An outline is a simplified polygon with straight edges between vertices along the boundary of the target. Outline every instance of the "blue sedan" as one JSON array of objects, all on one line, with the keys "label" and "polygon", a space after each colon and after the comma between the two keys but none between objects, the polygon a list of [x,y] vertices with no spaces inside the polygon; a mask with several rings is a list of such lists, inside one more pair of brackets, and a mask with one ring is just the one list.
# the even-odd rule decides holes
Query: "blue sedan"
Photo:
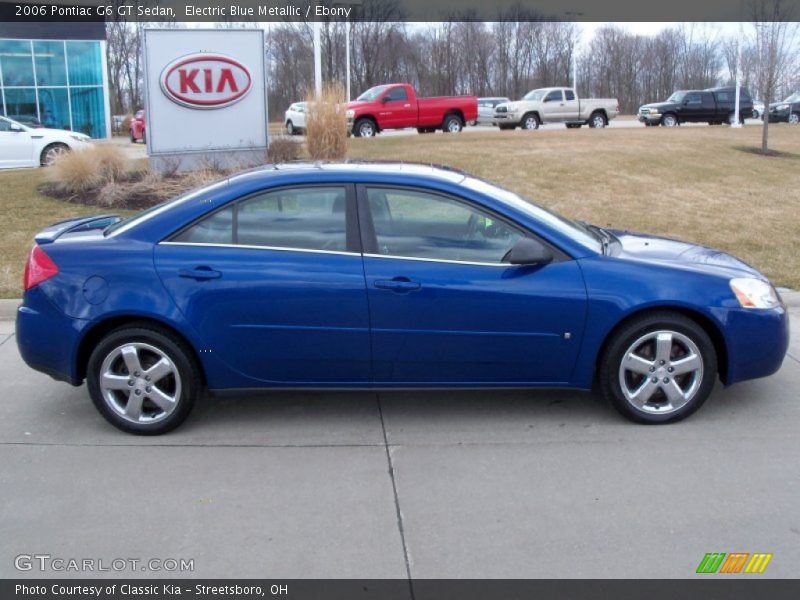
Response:
[{"label": "blue sedan", "polygon": [[626,417],[642,423],[666,423],[685,418],[703,405],[718,378],[727,385],[777,372],[789,345],[787,308],[765,276],[728,254],[689,243],[570,221],[493,184],[456,170],[409,164],[343,163],[322,165],[301,164],[244,172],[123,220],[110,215],[59,222],[38,234],[25,271],[25,295],[17,316],[17,343],[27,365],[76,386],[85,380],[94,405],[111,424],[133,434],[160,434],[180,425],[203,390],[318,388],[354,389],[548,387],[596,389]]}]

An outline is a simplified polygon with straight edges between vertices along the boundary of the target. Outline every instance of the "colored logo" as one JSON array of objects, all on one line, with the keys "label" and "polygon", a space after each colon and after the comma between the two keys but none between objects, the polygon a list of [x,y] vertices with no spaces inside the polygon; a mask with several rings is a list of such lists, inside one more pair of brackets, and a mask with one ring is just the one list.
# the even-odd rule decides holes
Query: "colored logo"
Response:
[{"label": "colored logo", "polygon": [[162,72],[160,80],[163,93],[173,101],[188,108],[207,109],[215,109],[228,106],[242,99],[252,88],[252,78],[249,70],[246,66],[234,59],[220,54],[206,53],[199,53],[182,57],[167,65]]},{"label": "colored logo", "polygon": [[736,574],[740,573],[755,574],[763,573],[774,555],[771,553],[706,553],[697,568],[696,572],[702,574]]}]

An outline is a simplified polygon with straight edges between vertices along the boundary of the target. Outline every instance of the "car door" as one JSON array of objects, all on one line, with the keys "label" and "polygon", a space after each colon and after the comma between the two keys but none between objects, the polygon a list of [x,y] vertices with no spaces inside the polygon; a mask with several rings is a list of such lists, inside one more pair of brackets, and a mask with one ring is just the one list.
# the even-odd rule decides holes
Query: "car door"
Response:
[{"label": "car door", "polygon": [[0,118],[0,167],[7,168],[33,166],[37,164],[34,160],[33,152],[34,146],[31,134],[20,126],[5,119]]},{"label": "car door", "polygon": [[503,385],[568,382],[573,369],[583,329],[586,307],[586,291],[578,264],[556,250],[557,259],[545,266],[511,266],[502,260],[516,241],[529,233],[510,222],[463,199],[424,189],[370,185],[359,186],[359,210],[371,323],[374,379],[377,385]]},{"label": "car door", "polygon": [[272,189],[249,195],[186,227],[155,247],[155,263],[161,279],[190,325],[199,333],[209,351],[228,363],[230,367],[257,382],[291,386],[300,385],[359,384],[369,381],[371,373],[367,299],[356,222],[354,187],[339,184]]},{"label": "car door", "polygon": [[700,92],[689,92],[683,100],[683,104],[680,110],[680,120],[687,122],[695,122],[703,120],[703,115],[702,98]]},{"label": "car door", "polygon": [[579,101],[573,89],[564,89],[564,121],[568,122],[577,121],[580,119],[580,110]]},{"label": "car door", "polygon": [[553,90],[548,92],[543,101],[541,111],[542,111],[543,121],[547,123],[562,122],[566,119],[565,107],[562,90]]},{"label": "car door", "polygon": [[383,97],[381,112],[381,123],[384,128],[404,128],[416,126],[417,122],[417,113],[415,105],[408,97],[408,92],[404,86],[396,86],[387,91]]},{"label": "car door", "polygon": [[[710,92],[701,92],[701,101],[702,121],[714,121],[720,119],[728,120],[728,111],[724,103],[721,103],[719,109],[717,107],[717,103],[712,93]],[[733,109],[731,105],[731,113]]]}]

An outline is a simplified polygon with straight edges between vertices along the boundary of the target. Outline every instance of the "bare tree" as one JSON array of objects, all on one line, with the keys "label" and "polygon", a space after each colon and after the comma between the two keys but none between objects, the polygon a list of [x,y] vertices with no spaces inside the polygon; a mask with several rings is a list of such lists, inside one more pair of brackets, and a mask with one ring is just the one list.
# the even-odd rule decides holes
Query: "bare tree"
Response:
[{"label": "bare tree", "polygon": [[[759,0],[753,4],[752,14],[759,75],[759,89],[766,108],[775,98],[776,92],[782,78],[791,77],[792,72],[797,73],[797,51],[796,44],[798,32],[798,23],[791,22],[793,6],[785,0]],[[768,114],[763,120],[762,145],[762,152],[768,152],[769,122]]]}]

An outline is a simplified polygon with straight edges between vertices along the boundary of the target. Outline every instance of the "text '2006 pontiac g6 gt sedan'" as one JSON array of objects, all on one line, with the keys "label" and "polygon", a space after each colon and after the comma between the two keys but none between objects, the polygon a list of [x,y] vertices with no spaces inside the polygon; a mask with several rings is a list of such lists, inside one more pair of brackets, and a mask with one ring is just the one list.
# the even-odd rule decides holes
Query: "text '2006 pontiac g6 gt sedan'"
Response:
[{"label": "text '2006 pontiac g6 gt sedan'", "polygon": [[599,390],[626,418],[645,423],[668,423],[691,415],[708,397],[718,377],[725,385],[774,373],[780,366],[788,347],[788,319],[785,306],[769,281],[755,269],[727,254],[688,243],[570,221],[493,184],[455,170],[405,163],[298,164],[241,173],[123,220],[107,215],[57,223],[38,234],[25,271],[25,293],[16,324],[18,346],[27,365],[77,386],[86,379],[90,396],[103,416],[119,429],[138,434],[160,434],[180,425],[203,390],[314,388],[336,389],[558,387]]}]

